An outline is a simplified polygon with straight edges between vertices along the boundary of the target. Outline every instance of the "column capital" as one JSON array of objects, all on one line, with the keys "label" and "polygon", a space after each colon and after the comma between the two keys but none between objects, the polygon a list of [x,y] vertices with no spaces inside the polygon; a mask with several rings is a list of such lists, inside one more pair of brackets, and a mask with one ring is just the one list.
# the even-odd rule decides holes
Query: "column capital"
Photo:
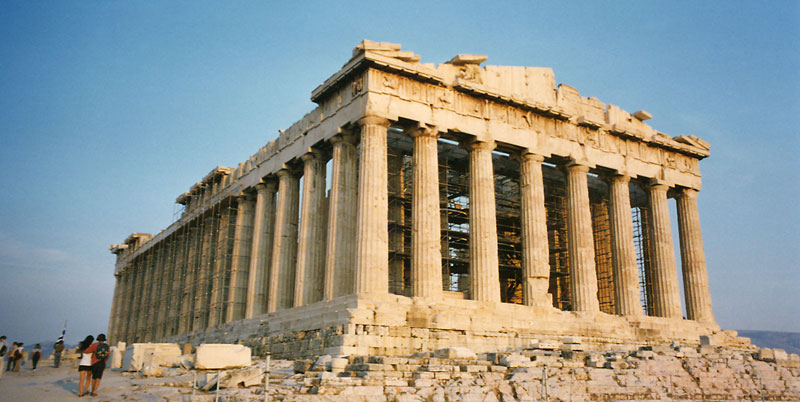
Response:
[{"label": "column capital", "polygon": [[655,180],[651,180],[649,184],[649,188],[652,190],[657,191],[661,191],[665,192],[669,190],[670,186],[662,182]]},{"label": "column capital", "polygon": [[259,183],[255,185],[256,192],[273,192],[277,190],[277,183],[274,179],[270,178],[265,178]]},{"label": "column capital", "polygon": [[579,163],[575,161],[572,161],[567,163],[562,167],[566,170],[570,172],[575,172],[588,173],[590,169],[590,167],[586,165]]},{"label": "column capital", "polygon": [[611,173],[613,174],[608,174],[606,177],[609,182],[614,182],[618,183],[627,184],[630,182],[631,178],[629,175],[621,173]]},{"label": "column capital", "polygon": [[282,168],[276,172],[276,176],[280,179],[287,177],[297,177],[301,172],[297,169],[291,166],[284,164]]},{"label": "column capital", "polygon": [[375,125],[382,126],[388,128],[391,124],[390,120],[380,116],[374,115],[368,115],[359,119],[358,122],[359,126],[371,125]]},{"label": "column capital", "polygon": [[698,190],[690,188],[678,188],[676,190],[674,198],[678,199],[681,198],[692,199],[696,199],[698,196]]},{"label": "column capital", "polygon": [[330,145],[336,145],[341,143],[353,145],[357,143],[357,137],[348,131],[342,130],[327,140],[332,144]]},{"label": "column capital", "polygon": [[255,195],[252,191],[243,190],[238,194],[238,198],[244,201],[255,201]]},{"label": "column capital", "polygon": [[545,158],[544,156],[535,153],[529,152],[527,149],[517,150],[518,151],[511,152],[510,157],[514,160],[521,162],[525,161],[528,162],[543,162]]},{"label": "column capital", "polygon": [[404,130],[404,134],[412,138],[417,137],[430,137],[439,138],[439,131],[437,126],[424,123],[420,122],[416,122],[413,126],[409,127]]},{"label": "column capital", "polygon": [[309,148],[307,153],[306,153],[301,156],[301,160],[305,163],[308,163],[316,159],[320,160],[325,161],[327,155],[322,151],[318,149],[313,148]]},{"label": "column capital", "polygon": [[481,141],[473,137],[466,139],[459,142],[459,146],[470,151],[475,150],[485,150],[492,151],[496,148],[496,144],[493,140],[491,141]]}]

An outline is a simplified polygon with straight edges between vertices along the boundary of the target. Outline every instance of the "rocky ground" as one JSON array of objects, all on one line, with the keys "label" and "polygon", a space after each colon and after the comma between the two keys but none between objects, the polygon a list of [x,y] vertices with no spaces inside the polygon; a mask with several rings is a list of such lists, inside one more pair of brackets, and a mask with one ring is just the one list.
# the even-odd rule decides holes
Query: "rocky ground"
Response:
[{"label": "rocky ground", "polygon": [[[800,401],[800,358],[770,349],[735,349],[711,346],[668,345],[602,352],[582,352],[579,345],[550,345],[543,343],[529,348],[477,355],[463,348],[453,348],[407,357],[339,357],[323,356],[316,360],[272,361],[269,366],[270,384],[265,398],[262,373],[267,371],[267,362],[258,360],[249,368],[225,370],[221,372],[195,370],[184,368],[150,368],[142,372],[124,373],[117,370],[106,370],[99,397],[81,399],[100,401],[221,401],[402,401],[608,401],[631,400]],[[77,370],[68,364],[60,369],[46,367],[34,372],[6,373],[0,380],[0,399],[12,401],[50,401],[77,400]]]}]

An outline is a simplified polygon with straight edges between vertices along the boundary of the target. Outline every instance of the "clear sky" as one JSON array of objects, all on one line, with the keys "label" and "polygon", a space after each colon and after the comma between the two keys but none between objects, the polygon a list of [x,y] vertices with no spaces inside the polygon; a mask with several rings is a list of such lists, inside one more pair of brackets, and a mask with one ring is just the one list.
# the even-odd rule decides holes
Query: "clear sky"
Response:
[{"label": "clear sky", "polygon": [[106,330],[113,289],[114,256],[106,249],[134,232],[157,233],[173,221],[174,199],[217,165],[236,166],[313,108],[309,93],[342,66],[360,39],[394,42],[421,55],[423,62],[443,63],[458,53],[487,54],[489,64],[553,67],[557,81],[630,111],[645,109],[654,115],[651,126],[670,135],[694,134],[712,143],[711,157],[701,162],[704,184],[699,201],[714,311],[722,328],[800,331],[800,273],[798,269],[800,169],[800,2],[571,2],[566,6],[528,1],[388,2],[291,2],[0,1],[0,170],[3,174],[0,196],[0,333],[27,344],[55,339],[68,319],[68,342]]}]

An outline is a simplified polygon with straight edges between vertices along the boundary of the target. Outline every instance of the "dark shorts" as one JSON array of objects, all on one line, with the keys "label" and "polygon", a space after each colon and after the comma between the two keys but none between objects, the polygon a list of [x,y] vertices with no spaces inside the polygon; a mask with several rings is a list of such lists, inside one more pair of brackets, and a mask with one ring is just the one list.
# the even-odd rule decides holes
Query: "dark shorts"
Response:
[{"label": "dark shorts", "polygon": [[101,379],[102,377],[105,366],[105,361],[100,361],[91,366],[92,375],[92,379]]},{"label": "dark shorts", "polygon": [[91,371],[92,367],[93,366],[90,366],[80,365],[78,369],[79,372],[84,371]]}]

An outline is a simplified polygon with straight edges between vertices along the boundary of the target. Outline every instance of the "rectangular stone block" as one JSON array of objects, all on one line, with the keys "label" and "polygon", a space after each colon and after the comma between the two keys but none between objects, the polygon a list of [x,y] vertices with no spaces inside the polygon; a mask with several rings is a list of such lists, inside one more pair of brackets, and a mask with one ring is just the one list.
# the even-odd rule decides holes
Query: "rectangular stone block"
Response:
[{"label": "rectangular stone block", "polygon": [[243,345],[223,344],[203,344],[197,347],[196,356],[196,368],[201,369],[219,369],[241,367],[246,367],[251,365],[251,349]]},{"label": "rectangular stone block", "polygon": [[145,363],[151,363],[156,366],[161,366],[172,367],[180,363],[181,350],[177,344],[161,343],[135,343],[126,347],[122,362],[121,368],[125,371],[137,371],[141,369]]}]

